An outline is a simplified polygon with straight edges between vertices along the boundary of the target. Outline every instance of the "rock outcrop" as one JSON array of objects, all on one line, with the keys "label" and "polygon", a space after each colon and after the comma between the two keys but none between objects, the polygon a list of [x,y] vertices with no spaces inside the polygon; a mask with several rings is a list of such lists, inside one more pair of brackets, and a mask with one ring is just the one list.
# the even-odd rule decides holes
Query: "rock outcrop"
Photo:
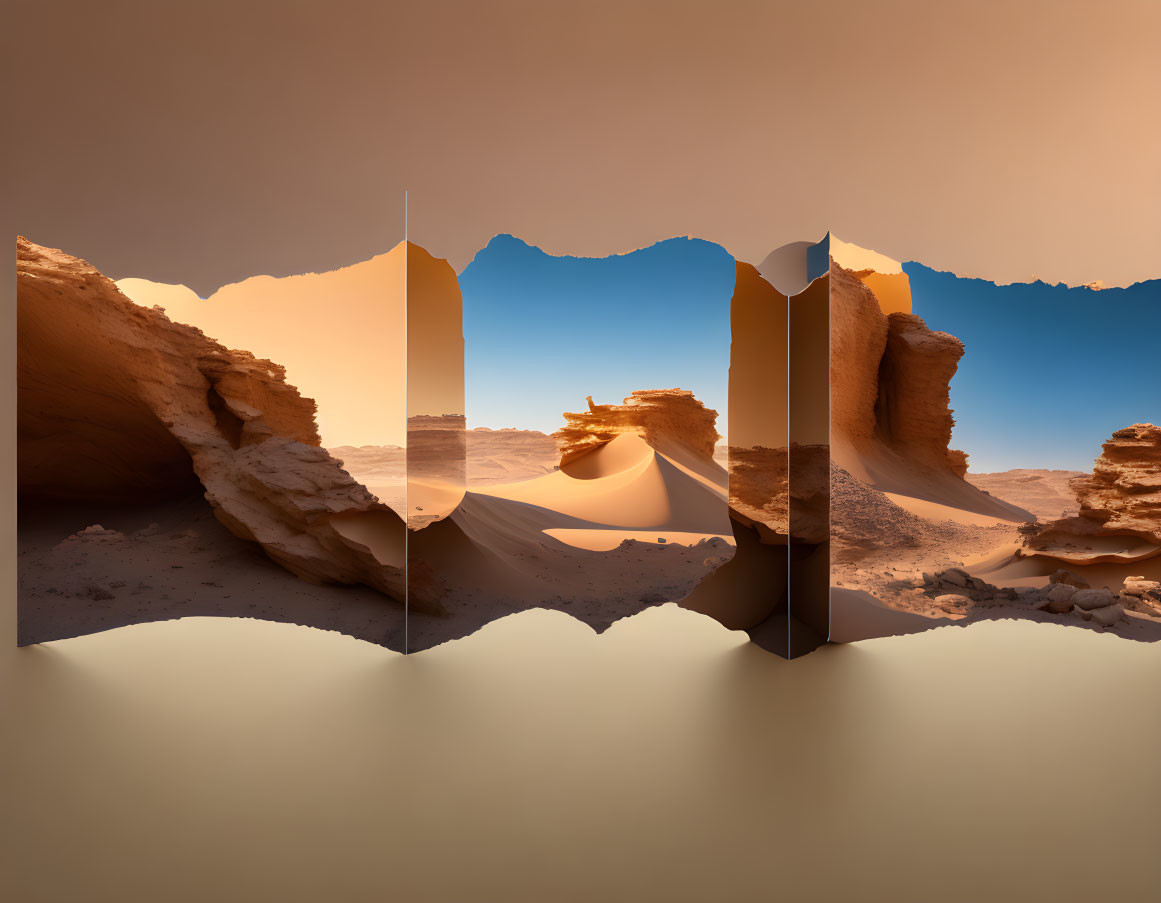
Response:
[{"label": "rock outcrop", "polygon": [[[246,350],[284,365],[289,382],[318,403],[315,419],[324,445],[405,445],[408,337],[406,301],[413,270],[419,272],[414,247],[403,241],[387,253],[333,271],[282,276],[257,275],[223,287],[203,300],[186,286],[161,284],[134,278],[117,280],[122,294],[146,309],[160,304],[171,321],[197,327],[227,347]],[[351,385],[374,386],[374,417],[367,416],[367,394],[350,390]],[[439,408],[432,413],[454,412],[459,408]]]},{"label": "rock outcrop", "polygon": [[[186,494],[201,487],[217,518],[235,535],[258,543],[272,559],[312,583],[367,584],[399,600],[404,597],[404,527],[400,518],[351,478],[319,444],[314,404],[286,382],[283,367],[243,351],[227,349],[195,328],[174,323],[161,310],[136,306],[107,278],[83,260],[20,238],[17,244],[18,314],[18,409],[19,491],[22,504],[53,502],[116,504]],[[434,592],[412,601],[435,609]]]},{"label": "rock outcrop", "polygon": [[832,264],[830,301],[831,395],[831,427],[832,445],[850,445],[856,452],[866,453],[871,450],[876,434],[876,415],[880,390],[879,374],[888,342],[888,318],[881,310],[873,293],[852,273]]},{"label": "rock outcrop", "polygon": [[949,404],[949,385],[964,351],[961,341],[947,334],[929,330],[919,316],[902,312],[884,314],[874,293],[857,275],[834,264],[831,276],[831,356],[832,431],[835,440],[865,454],[873,452],[877,442],[914,464],[951,473],[961,478],[966,469],[966,454],[948,449],[954,422]]},{"label": "rock outcrop", "polygon": [[881,442],[910,460],[934,469],[947,469],[962,479],[967,468],[965,452],[949,449],[954,420],[950,406],[949,386],[964,350],[962,342],[948,334],[929,330],[920,317],[907,313],[891,313],[888,318],[887,344],[879,370],[875,428]]},{"label": "rock outcrop", "polygon": [[1052,521],[1026,538],[1024,553],[1079,563],[1141,560],[1161,553],[1161,427],[1146,423],[1117,430],[1105,444],[1091,475],[1077,477],[1069,483],[1076,494],[1079,511],[1078,515]]},{"label": "rock outcrop", "polygon": [[951,335],[930,330],[919,316],[898,309],[888,314],[864,279],[832,261],[830,274],[831,336],[831,454],[835,462],[854,477],[880,490],[916,496],[942,504],[1017,521],[1032,519],[1028,511],[994,498],[966,482],[967,454],[949,448],[954,421],[948,388],[964,352],[963,344]]},{"label": "rock outcrop", "polygon": [[563,414],[567,424],[553,435],[560,447],[562,465],[602,446],[623,433],[637,433],[656,449],[665,452],[675,445],[687,449],[706,462],[712,462],[715,444],[719,436],[715,427],[717,412],[707,408],[688,389],[637,390],[621,404],[596,404],[589,396],[589,411]]},{"label": "rock outcrop", "polygon": [[760,447],[746,448],[730,446],[729,451],[729,502],[732,515],[747,526],[763,525],[757,529],[763,538],[769,540],[771,534],[778,534],[785,538],[789,531],[788,448],[772,448]]}]

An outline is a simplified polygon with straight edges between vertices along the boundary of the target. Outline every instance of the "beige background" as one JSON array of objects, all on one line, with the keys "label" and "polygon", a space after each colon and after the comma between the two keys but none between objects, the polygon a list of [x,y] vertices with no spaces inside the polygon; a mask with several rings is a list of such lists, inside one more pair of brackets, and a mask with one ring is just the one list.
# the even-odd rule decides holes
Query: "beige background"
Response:
[{"label": "beige background", "polygon": [[[16,651],[11,576],[0,622],[0,894],[23,901],[612,900],[1154,900],[1158,892],[1157,845],[1161,832],[1161,650],[1053,625],[1003,623],[835,648],[786,664],[698,616],[665,608],[619,624],[601,639],[561,614],[534,613],[494,624],[476,636],[408,659],[338,635],[254,621],[173,621]],[[554,249],[623,248],[689,230],[756,258],[783,241],[834,230],[892,255],[992,276],[1123,282],[1156,274],[1158,117],[1149,115],[1159,79],[1154,3],[975,4],[948,17],[942,5],[800,4],[635,5],[615,16],[601,4],[534,6],[386,12],[350,4],[131,4],[13,5],[6,112],[5,228],[87,257],[113,274],[190,282],[205,291],[244,275],[325,269],[386,251],[399,237],[391,197],[407,178],[415,197],[412,238],[463,260],[494,231],[509,230]],[[12,476],[12,381],[3,392],[5,472]],[[12,516],[4,520],[5,565],[13,566]],[[11,257],[0,275],[11,311]]]},{"label": "beige background", "polygon": [[411,239],[460,268],[497,232],[511,232],[554,253],[605,254],[684,234],[715,241],[754,265],[783,243],[835,234],[896,258],[1001,280],[1028,278],[1118,284],[1154,277],[1161,216],[1160,117],[1155,115],[1161,78],[1161,6],[1153,0],[983,0],[957,4],[917,0],[733,0],[508,0],[399,2],[395,0],[42,0],[6,4],[17,27],[5,30],[0,65],[8,72],[5,152],[13,156],[5,195],[28,238],[87,258],[108,275],[187,283],[202,294],[247,276],[329,270],[385,252],[402,238],[402,192],[411,190]]}]

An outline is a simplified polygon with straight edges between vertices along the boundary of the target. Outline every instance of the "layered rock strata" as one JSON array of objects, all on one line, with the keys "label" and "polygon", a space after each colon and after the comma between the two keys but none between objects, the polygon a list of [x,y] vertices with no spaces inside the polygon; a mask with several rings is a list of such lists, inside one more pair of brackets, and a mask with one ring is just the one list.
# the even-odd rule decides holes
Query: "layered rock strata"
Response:
[{"label": "layered rock strata", "polygon": [[[173,323],[160,308],[142,308],[128,300],[113,283],[85,261],[20,238],[17,244],[18,320],[18,485],[22,504],[57,501],[114,504],[186,494],[200,486],[218,519],[235,535],[258,543],[272,559],[307,581],[367,585],[402,600],[404,526],[400,518],[350,477],[319,443],[314,403],[288,384],[282,367],[244,351],[227,349],[195,328]],[[418,605],[438,606],[431,596],[413,599]]]},{"label": "layered rock strata", "polygon": [[965,481],[967,453],[949,448],[954,424],[949,387],[965,348],[954,336],[930,330],[920,317],[900,309],[886,314],[878,298],[859,275],[831,262],[831,446],[833,461],[860,480],[884,491],[918,496],[938,503],[1016,521],[1033,519],[1029,512],[990,496]]},{"label": "layered rock strata", "polygon": [[1052,521],[1029,535],[1025,543],[1025,553],[1079,563],[1138,560],[1161,554],[1161,427],[1146,422],[1119,430],[1106,442],[1091,474],[1070,480],[1070,486],[1075,492],[1079,511],[1077,515]]},{"label": "layered rock strata", "polygon": [[720,438],[715,427],[717,412],[707,408],[687,389],[637,390],[620,404],[596,404],[588,397],[589,410],[583,412],[563,414],[567,424],[553,435],[560,448],[562,465],[602,446],[623,433],[637,433],[656,449],[665,451],[667,445],[680,444],[707,462],[712,461],[716,441]]}]

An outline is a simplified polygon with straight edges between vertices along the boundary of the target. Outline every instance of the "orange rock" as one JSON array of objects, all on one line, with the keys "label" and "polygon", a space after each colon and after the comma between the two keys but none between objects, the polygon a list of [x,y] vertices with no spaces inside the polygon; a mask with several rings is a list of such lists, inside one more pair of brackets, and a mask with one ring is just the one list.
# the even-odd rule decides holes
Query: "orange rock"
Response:
[{"label": "orange rock", "polygon": [[910,459],[934,468],[956,471],[961,478],[966,471],[966,455],[962,452],[948,453],[954,421],[949,404],[949,385],[963,354],[963,344],[948,333],[930,331],[921,318],[913,314],[893,313],[888,316],[887,344],[880,370],[879,398],[876,407],[876,431],[881,441]]},{"label": "orange rock", "polygon": [[719,436],[715,427],[717,412],[707,408],[688,389],[637,390],[621,404],[596,404],[589,396],[589,411],[563,414],[567,424],[553,435],[560,447],[562,465],[605,444],[622,433],[637,433],[656,449],[664,452],[674,445],[683,447],[707,462],[712,462],[715,444]]},{"label": "orange rock", "polygon": [[1052,521],[1026,539],[1026,553],[1082,563],[1102,561],[1137,560],[1161,553],[1161,427],[1146,423],[1117,430],[1105,444],[1091,475],[1078,477],[1069,482],[1079,505],[1079,515]]},{"label": "orange rock", "polygon": [[[404,526],[398,516],[352,479],[319,443],[314,403],[286,382],[283,367],[245,352],[226,348],[192,327],[171,322],[161,309],[136,306],[110,280],[81,259],[17,239],[18,332],[18,483],[22,503],[55,500],[113,503],[181,496],[200,484],[218,519],[238,536],[259,543],[270,557],[307,581],[369,585],[402,600]],[[436,609],[437,602],[421,597],[414,601]]]}]

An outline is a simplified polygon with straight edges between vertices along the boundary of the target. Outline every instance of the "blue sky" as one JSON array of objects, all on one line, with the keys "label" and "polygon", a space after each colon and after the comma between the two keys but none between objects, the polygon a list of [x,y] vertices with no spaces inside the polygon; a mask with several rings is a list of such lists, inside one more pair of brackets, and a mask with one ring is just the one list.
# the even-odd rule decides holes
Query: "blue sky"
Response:
[{"label": "blue sky", "polygon": [[1161,354],[1157,344],[1161,331],[1161,279],[1124,288],[1095,291],[1040,282],[998,286],[984,280],[959,277],[907,262],[903,268],[910,278],[914,310],[931,329],[952,333],[964,342],[965,352],[951,386],[951,405],[957,422],[951,447],[968,451],[970,471],[987,472],[1019,468],[1046,468],[1090,471],[1103,442],[1116,430],[1138,422],[1161,423]]},{"label": "blue sky", "polygon": [[730,337],[729,309],[735,278],[735,260],[719,245],[695,239],[674,238],[628,254],[603,258],[554,257],[510,235],[498,235],[460,273],[465,343],[466,404],[469,427],[514,427],[551,432],[563,426],[562,412],[585,410],[587,394],[598,403],[619,403],[634,390],[678,387],[692,390],[700,401],[719,412],[718,431],[725,433]]}]

